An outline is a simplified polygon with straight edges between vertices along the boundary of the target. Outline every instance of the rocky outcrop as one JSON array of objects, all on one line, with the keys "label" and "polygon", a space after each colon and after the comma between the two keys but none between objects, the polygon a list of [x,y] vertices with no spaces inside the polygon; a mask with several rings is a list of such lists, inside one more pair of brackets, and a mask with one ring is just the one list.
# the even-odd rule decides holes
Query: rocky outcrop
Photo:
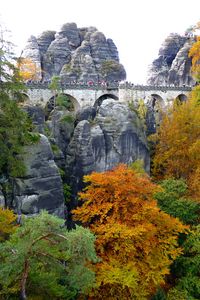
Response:
[{"label": "rocky outcrop", "polygon": [[41,55],[37,39],[33,36],[31,36],[28,40],[25,49],[24,48],[22,57],[30,59],[30,61],[34,62],[36,67],[36,71],[37,73],[36,78],[38,81],[42,80],[42,70],[41,59]]},{"label": "rocky outcrop", "polygon": [[53,159],[53,155],[48,139],[42,134],[39,142],[30,146],[25,147],[24,161],[26,168],[26,175],[22,178],[16,178],[14,181],[14,202],[13,206],[18,213],[29,214],[33,214],[38,213],[41,209],[45,209],[52,213],[53,213],[62,217],[64,216],[64,200],[62,184],[61,178],[56,165]]},{"label": "rocky outcrop", "polygon": [[78,28],[75,23],[67,23],[62,26],[60,30],[56,33],[52,31],[46,31],[37,38],[32,36],[29,40],[27,45],[22,54],[23,57],[29,57],[41,67],[41,72],[40,81],[48,81],[54,75],[60,75],[62,82],[69,82],[73,80],[86,82],[90,80],[95,81],[103,80],[116,81],[124,80],[126,77],[126,73],[124,67],[119,62],[117,47],[111,39],[106,39],[105,35],[97,30],[95,27],[90,27]]},{"label": "rocky outcrop", "polygon": [[0,207],[5,207],[5,198],[2,191],[1,186],[0,188]]},{"label": "rocky outcrop", "polygon": [[56,163],[59,167],[63,169],[65,166],[66,151],[68,146],[70,142],[70,140],[74,130],[74,126],[75,118],[74,113],[67,110],[63,110],[58,107],[51,112],[49,119],[46,123],[46,133],[48,136],[51,143],[54,155],[54,159]]},{"label": "rocky outcrop", "polygon": [[27,113],[32,121],[34,129],[34,131],[38,132],[42,134],[44,134],[44,128],[45,118],[45,114],[44,109],[40,106],[24,106],[24,108],[23,108]]},{"label": "rocky outcrop", "polygon": [[[129,164],[138,159],[143,159],[145,164],[145,169],[149,172],[149,156],[146,139],[140,122],[135,112],[130,110],[127,105],[123,104],[111,99],[103,101],[100,107],[98,107],[96,117],[91,120],[91,114],[87,113],[79,114],[80,121],[75,128],[73,136],[68,147],[66,159],[66,170],[74,192],[82,188],[82,176],[93,171],[100,172],[110,169],[120,163],[124,163]],[[86,118],[83,118],[84,114]]]},{"label": "rocky outcrop", "polygon": [[187,85],[192,86],[195,84],[194,80],[191,76],[190,70],[191,68],[191,60],[188,56],[189,49],[194,42],[194,37],[182,36],[178,34],[170,34],[168,38],[164,42],[160,50],[159,51],[158,58],[154,60],[151,67],[150,66],[148,83],[151,85],[173,85],[178,86]]}]

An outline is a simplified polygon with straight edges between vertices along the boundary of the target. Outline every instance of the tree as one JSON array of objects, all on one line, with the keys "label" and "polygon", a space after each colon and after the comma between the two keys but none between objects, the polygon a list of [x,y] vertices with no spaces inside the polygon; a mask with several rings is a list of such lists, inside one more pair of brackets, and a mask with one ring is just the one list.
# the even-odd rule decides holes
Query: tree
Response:
[{"label": "tree", "polygon": [[40,78],[41,70],[32,59],[28,58],[26,58],[20,57],[17,62],[17,67],[19,70],[19,74],[24,81],[28,81],[29,80],[34,81],[38,81]]},{"label": "tree", "polygon": [[[153,160],[153,174],[157,179],[173,177],[177,179],[184,178],[187,182],[191,194],[193,198],[200,199],[200,142],[199,138],[200,134],[200,85],[196,85],[193,89],[189,97],[189,100],[183,103],[179,103],[175,102],[173,108],[168,111],[163,118],[161,125],[155,137],[156,145],[155,152],[155,156]],[[191,70],[198,82],[200,78],[200,39],[198,36],[196,41],[192,46],[189,52],[189,55],[192,59],[192,66]],[[195,29],[199,28],[199,23],[193,28]]]},{"label": "tree", "polygon": [[[2,33],[0,40],[0,150],[0,180],[2,185],[10,179],[10,177],[23,176],[25,172],[25,167],[23,163],[21,155],[23,152],[23,145],[34,142],[36,137],[36,134],[31,133],[33,127],[31,121],[26,113],[20,109],[18,103],[23,99],[23,93],[26,89],[19,74],[19,70],[15,67],[13,55],[10,48],[10,43],[6,42]],[[36,140],[39,139],[38,135]]]},{"label": "tree", "polygon": [[177,259],[174,264],[173,268],[173,272],[176,273],[176,281],[175,279],[176,286],[169,290],[167,300],[184,299],[182,300],[188,299],[195,300],[200,299],[200,279],[199,275],[200,265],[200,225],[196,225],[198,226],[194,227],[190,234],[187,238],[183,245],[184,249],[184,254]]},{"label": "tree", "polygon": [[[192,66],[191,70],[193,75],[198,82],[200,82],[200,49],[200,36],[198,36],[195,43],[193,43],[192,47],[190,49],[189,53],[189,57],[192,58]],[[195,29],[199,29],[200,27],[200,23],[198,23],[195,27]]]},{"label": "tree", "polygon": [[84,191],[80,193],[80,199],[84,201],[83,205],[73,211],[75,220],[81,221],[84,226],[88,226],[97,237],[96,244],[97,253],[102,260],[95,267],[97,279],[97,289],[94,289],[90,299],[145,299],[155,292],[156,288],[164,281],[165,275],[169,273],[169,267],[172,262],[181,252],[177,242],[178,237],[180,232],[185,232],[186,228],[176,219],[161,211],[157,206],[156,202],[153,197],[154,193],[159,190],[159,187],[152,183],[148,176],[140,173],[131,169],[124,165],[120,165],[113,170],[101,173],[93,173],[84,177],[84,181],[89,184]]},{"label": "tree", "polygon": [[0,209],[0,242],[4,241],[9,235],[15,231],[16,228],[16,224],[15,226],[14,222],[16,219],[16,217],[12,211],[8,209],[3,209],[1,206]]},{"label": "tree", "polygon": [[57,106],[64,107],[64,108],[69,110],[73,110],[73,105],[69,98],[69,96],[62,94],[62,92],[60,82],[60,77],[58,76],[53,76],[51,79],[51,83],[49,84],[49,88],[51,89],[54,95],[53,96],[53,107],[54,109],[56,105]]},{"label": "tree", "polygon": [[159,207],[165,212],[169,214],[174,217],[178,217],[183,223],[193,225],[197,225],[199,221],[200,203],[192,200],[193,199],[188,199],[187,194],[187,186],[184,180],[180,179],[178,180],[170,179],[163,180],[160,184],[163,190],[155,194],[155,198],[158,202]]},{"label": "tree", "polygon": [[1,244],[0,249],[0,256],[1,260],[0,269],[0,295],[7,297],[13,297],[21,295],[21,299],[27,299],[26,292],[31,296],[42,295],[42,299],[75,299],[78,295],[87,293],[94,284],[95,275],[89,268],[90,262],[95,262],[97,259],[94,246],[95,239],[92,233],[87,229],[79,227],[69,232],[63,227],[63,220],[51,215],[46,212],[42,212],[37,216],[33,218],[29,218],[24,220],[23,226],[19,227],[15,233],[11,237],[9,241]]},{"label": "tree", "polygon": [[[177,179],[184,178],[187,182],[191,190],[191,187],[189,183],[191,176],[193,176],[195,171],[200,167],[200,150],[199,152],[200,143],[199,139],[200,133],[200,86],[196,86],[189,97],[189,100],[181,104],[179,103],[174,103],[173,107],[164,115],[159,129],[154,137],[156,142],[155,153],[153,160],[153,175],[158,179],[173,177]],[[195,191],[193,191],[194,195]]]}]

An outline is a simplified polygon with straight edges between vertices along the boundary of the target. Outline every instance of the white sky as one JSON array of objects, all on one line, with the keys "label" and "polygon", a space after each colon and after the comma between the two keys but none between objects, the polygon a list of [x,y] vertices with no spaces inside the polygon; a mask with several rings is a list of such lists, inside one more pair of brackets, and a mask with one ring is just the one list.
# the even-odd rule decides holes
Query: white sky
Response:
[{"label": "white sky", "polygon": [[101,0],[34,0],[0,0],[0,22],[4,24],[12,33],[12,41],[19,47],[20,51],[24,47],[27,40],[30,35],[39,35],[42,31],[49,30],[58,30],[62,24],[69,22],[75,22],[78,27],[89,26],[94,26],[104,33],[107,38],[112,38],[118,48],[120,60],[127,72],[127,79],[135,83],[145,83],[148,67],[157,56],[161,44],[168,35],[172,32],[183,33],[191,25],[193,25],[200,21],[200,0]]}]

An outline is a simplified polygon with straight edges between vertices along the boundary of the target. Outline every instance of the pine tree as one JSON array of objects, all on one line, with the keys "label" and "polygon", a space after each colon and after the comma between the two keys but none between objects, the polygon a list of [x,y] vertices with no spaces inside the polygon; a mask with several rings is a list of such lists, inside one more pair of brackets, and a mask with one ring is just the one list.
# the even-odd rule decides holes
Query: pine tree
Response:
[{"label": "pine tree", "polygon": [[11,45],[9,42],[5,41],[3,31],[0,40],[0,150],[0,182],[3,186],[3,191],[5,190],[4,183],[9,181],[11,177],[23,176],[25,173],[25,167],[22,160],[23,148],[24,145],[35,141],[35,137],[31,133],[32,127],[32,123],[27,114],[20,108],[19,104],[23,99],[24,95],[23,93],[26,89],[20,76],[19,71],[15,66],[14,61],[14,57],[11,51]]}]

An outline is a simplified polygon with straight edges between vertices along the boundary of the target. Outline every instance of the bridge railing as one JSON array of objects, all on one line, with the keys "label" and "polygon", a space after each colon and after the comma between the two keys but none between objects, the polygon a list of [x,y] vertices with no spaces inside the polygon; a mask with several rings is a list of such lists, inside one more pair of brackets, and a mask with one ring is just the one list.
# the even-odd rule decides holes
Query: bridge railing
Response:
[{"label": "bridge railing", "polygon": [[[71,89],[80,90],[86,89],[97,90],[112,90],[125,89],[129,89],[143,91],[160,91],[164,92],[169,91],[184,91],[184,92],[193,90],[191,86],[171,86],[173,85],[167,86],[143,85],[135,85],[129,82],[122,82],[124,83],[116,82],[105,82],[101,83],[97,82],[91,82],[93,81],[86,83],[70,83],[60,84],[60,86],[59,86],[61,90],[73,90]],[[49,89],[49,83],[47,82],[27,82],[26,85],[28,89]]]},{"label": "bridge railing", "polygon": [[[65,90],[69,89],[69,90],[73,89],[80,90],[84,89],[99,90],[118,90],[119,86],[119,84],[117,83],[115,84],[111,83],[99,84],[94,82],[92,83],[78,83],[60,84],[59,87],[61,90]],[[27,82],[26,85],[28,89],[49,89],[49,83],[37,82],[39,83],[33,82],[28,83]]]},{"label": "bridge railing", "polygon": [[118,87],[121,89],[128,89],[144,91],[160,91],[165,92],[170,90],[175,91],[191,91],[192,89],[192,87],[190,86],[171,86],[173,85],[167,86],[166,84],[166,86],[148,85],[135,85],[131,83],[123,83]]}]

